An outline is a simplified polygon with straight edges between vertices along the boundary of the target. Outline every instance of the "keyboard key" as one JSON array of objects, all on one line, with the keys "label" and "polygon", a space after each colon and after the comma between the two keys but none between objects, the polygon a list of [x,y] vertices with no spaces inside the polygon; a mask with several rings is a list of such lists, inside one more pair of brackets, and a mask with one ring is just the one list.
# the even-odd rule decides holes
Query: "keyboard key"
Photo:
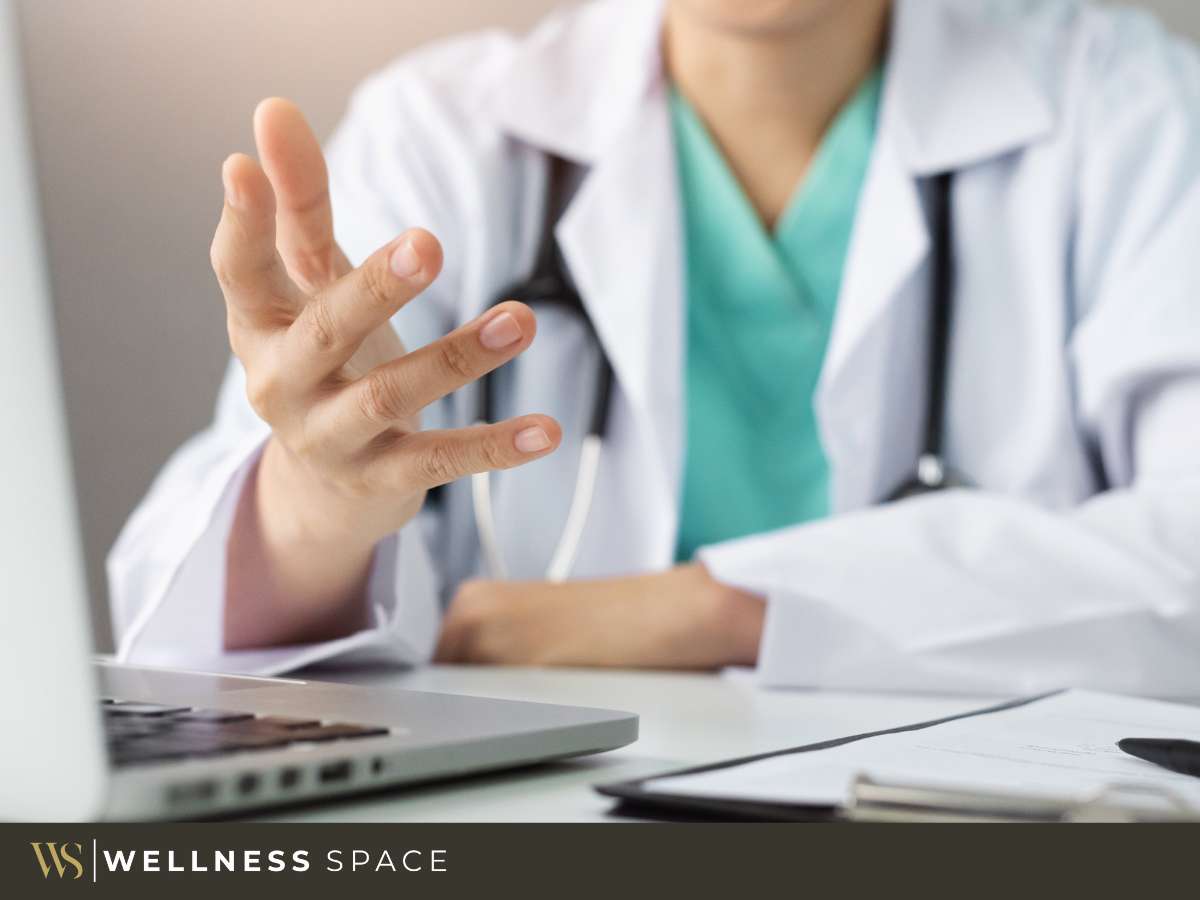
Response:
[{"label": "keyboard key", "polygon": [[297,729],[291,732],[292,740],[300,742],[322,742],[334,740],[367,737],[383,735],[390,733],[387,728],[377,727],[370,727],[338,723],[332,723],[313,728],[303,729]]},{"label": "keyboard key", "polygon": [[118,744],[112,747],[114,759],[118,764],[153,761],[210,755],[217,752],[221,749],[220,745],[214,743],[189,741],[181,742],[176,740],[157,738],[147,738],[142,740]]},{"label": "keyboard key", "polygon": [[291,742],[281,736],[273,739],[260,736],[228,736],[222,735],[202,736],[188,733],[154,736],[114,745],[112,749],[115,761],[119,764],[212,756],[249,750],[264,750],[285,746]]},{"label": "keyboard key", "polygon": [[102,706],[104,713],[109,716],[140,716],[151,717],[166,716],[189,711],[191,707],[138,702],[116,702]]},{"label": "keyboard key", "polygon": [[109,736],[124,739],[160,734],[165,731],[162,720],[144,719],[131,717],[126,719],[111,719],[106,731]]},{"label": "keyboard key", "polygon": [[231,749],[246,750],[272,749],[285,746],[295,741],[284,732],[273,735],[257,734],[243,734],[231,733],[221,736]]},{"label": "keyboard key", "polygon": [[298,728],[287,728],[272,724],[264,724],[261,719],[253,718],[224,722],[218,721],[190,720],[178,721],[173,716],[170,720],[172,727],[182,732],[206,734],[216,733],[289,739],[289,736],[302,729]]},{"label": "keyboard key", "polygon": [[321,725],[320,720],[312,719],[305,719],[271,715],[258,717],[256,721],[262,725],[274,728],[287,729],[309,728]]},{"label": "keyboard key", "polygon": [[192,709],[172,717],[172,721],[183,722],[223,723],[250,720],[255,718],[252,713],[236,711],[209,709]]}]

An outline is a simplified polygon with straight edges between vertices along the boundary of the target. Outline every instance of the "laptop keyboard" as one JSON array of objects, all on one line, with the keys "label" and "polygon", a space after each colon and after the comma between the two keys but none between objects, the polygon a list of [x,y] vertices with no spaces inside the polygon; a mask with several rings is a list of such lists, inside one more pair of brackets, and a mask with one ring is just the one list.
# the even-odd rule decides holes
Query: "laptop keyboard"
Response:
[{"label": "laptop keyboard", "polygon": [[122,701],[108,698],[101,701],[110,756],[116,767],[197,757],[210,757],[256,750],[272,750],[295,744],[350,740],[389,734],[389,728],[269,715],[261,716],[246,712]]}]

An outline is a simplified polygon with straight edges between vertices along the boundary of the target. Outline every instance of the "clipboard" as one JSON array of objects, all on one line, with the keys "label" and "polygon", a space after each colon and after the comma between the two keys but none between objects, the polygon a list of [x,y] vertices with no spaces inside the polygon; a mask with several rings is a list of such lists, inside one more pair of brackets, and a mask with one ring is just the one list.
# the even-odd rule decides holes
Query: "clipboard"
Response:
[{"label": "clipboard", "polygon": [[1067,801],[964,791],[913,784],[886,784],[861,774],[854,782],[848,802],[836,807],[678,794],[646,789],[647,783],[663,778],[704,773],[788,755],[824,750],[886,735],[918,731],[951,722],[1017,709],[1063,692],[1054,691],[920,723],[847,736],[653,775],[633,780],[596,785],[594,790],[617,801],[613,815],[674,821],[769,822],[1064,822],[1071,821],[1168,822],[1197,821],[1197,810],[1169,792],[1136,785],[1115,784],[1087,798]]}]

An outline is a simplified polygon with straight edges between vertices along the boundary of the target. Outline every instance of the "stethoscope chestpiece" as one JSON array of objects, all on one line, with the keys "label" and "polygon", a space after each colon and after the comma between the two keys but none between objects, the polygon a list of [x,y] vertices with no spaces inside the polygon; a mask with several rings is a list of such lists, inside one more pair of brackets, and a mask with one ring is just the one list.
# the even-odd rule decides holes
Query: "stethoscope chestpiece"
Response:
[{"label": "stethoscope chestpiece", "polygon": [[918,459],[914,474],[888,495],[885,502],[889,503],[958,488],[972,488],[970,481],[946,465],[940,455],[932,453],[924,453]]}]

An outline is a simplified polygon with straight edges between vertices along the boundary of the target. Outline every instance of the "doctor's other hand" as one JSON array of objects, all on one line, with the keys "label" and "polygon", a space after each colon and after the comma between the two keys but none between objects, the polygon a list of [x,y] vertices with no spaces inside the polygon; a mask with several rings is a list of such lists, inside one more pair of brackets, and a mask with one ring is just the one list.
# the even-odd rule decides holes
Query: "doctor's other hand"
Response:
[{"label": "doctor's other hand", "polygon": [[445,614],[434,658],[436,662],[493,664],[694,669],[711,669],[729,665],[753,665],[757,660],[765,609],[764,599],[717,582],[703,565],[694,562],[654,574],[604,579],[559,582],[507,582],[482,580],[463,583]]},{"label": "doctor's other hand", "polygon": [[534,313],[521,303],[504,303],[429,345],[406,353],[389,320],[433,281],[443,263],[439,242],[425,230],[410,229],[354,269],[334,240],[326,166],[319,144],[298,108],[283,100],[267,100],[255,110],[255,136],[261,162],[240,153],[227,158],[222,171],[226,201],[211,249],[212,264],[225,297],[230,345],[245,369],[248,398],[254,410],[271,428],[271,436],[241,496],[230,541],[226,591],[225,644],[230,649],[337,637],[363,625],[365,580],[376,543],[414,518],[428,489],[472,473],[512,467],[545,456],[559,444],[560,428],[549,416],[527,415],[497,424],[442,431],[421,430],[421,409],[512,359],[531,344],[535,331]]}]

